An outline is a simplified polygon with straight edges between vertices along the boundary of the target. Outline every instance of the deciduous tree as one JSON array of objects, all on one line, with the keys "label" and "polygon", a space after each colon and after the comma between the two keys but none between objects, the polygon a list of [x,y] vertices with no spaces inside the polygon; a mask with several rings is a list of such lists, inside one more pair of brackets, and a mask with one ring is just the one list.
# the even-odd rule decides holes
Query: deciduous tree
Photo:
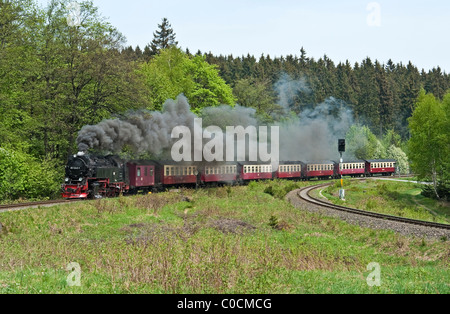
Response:
[{"label": "deciduous tree", "polygon": [[216,66],[208,64],[202,56],[189,56],[176,47],[169,47],[169,48],[161,50],[159,55],[155,56],[149,63],[142,64],[140,72],[145,78],[146,89],[151,110],[160,110],[167,99],[174,99],[180,94],[184,94],[187,98],[194,112],[199,112],[203,107],[217,106],[222,104],[235,105],[235,99],[232,90],[219,75]]},{"label": "deciduous tree", "polygon": [[409,120],[409,125],[411,132],[411,138],[409,142],[409,155],[413,171],[422,179],[431,179],[433,183],[433,187],[436,197],[440,198],[438,191],[438,187],[439,183],[448,178],[448,168],[450,148],[449,146],[448,119],[449,111],[444,110],[444,108],[448,109],[448,103],[449,95],[448,93],[443,103],[432,94],[428,94],[422,89],[415,106],[415,109],[412,116]]}]

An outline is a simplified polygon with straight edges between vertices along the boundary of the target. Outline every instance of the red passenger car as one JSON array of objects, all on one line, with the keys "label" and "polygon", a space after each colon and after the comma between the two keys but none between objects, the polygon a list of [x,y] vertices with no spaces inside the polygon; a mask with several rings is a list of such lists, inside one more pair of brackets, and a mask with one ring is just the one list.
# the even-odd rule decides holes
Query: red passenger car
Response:
[{"label": "red passenger car", "polygon": [[364,176],[365,172],[365,161],[361,160],[356,160],[358,161],[354,161],[344,162],[339,164],[339,175],[356,177],[359,176]]},{"label": "red passenger car", "polygon": [[238,165],[235,163],[221,163],[217,164],[211,163],[201,167],[200,171],[201,173],[201,183],[211,183],[218,182],[216,183],[236,182],[238,173],[237,168]]},{"label": "red passenger car", "polygon": [[335,162],[331,161],[326,161],[322,162],[310,162],[306,164],[306,170],[307,168],[306,175],[307,179],[314,178],[325,179],[332,178],[336,177],[335,170]]},{"label": "red passenger car", "polygon": [[305,171],[306,166],[304,163],[300,162],[296,161],[298,162],[281,162],[275,174],[276,178],[283,179],[302,179]]},{"label": "red passenger car", "polygon": [[129,185],[131,189],[138,189],[150,187],[154,187],[155,185],[156,164],[154,162],[146,161],[135,161],[127,163],[129,180]]},{"label": "red passenger car", "polygon": [[273,177],[272,169],[272,165],[267,163],[247,162],[239,164],[239,173],[241,181],[258,180],[263,180],[272,179]]},{"label": "red passenger car", "polygon": [[394,175],[396,171],[396,160],[390,159],[386,159],[384,160],[367,160],[366,163],[366,175],[371,176],[377,175],[388,176]]},{"label": "red passenger car", "polygon": [[157,169],[157,182],[161,183],[163,186],[178,185],[193,185],[197,184],[197,178],[198,172],[197,167],[194,163],[182,162],[159,162]]}]

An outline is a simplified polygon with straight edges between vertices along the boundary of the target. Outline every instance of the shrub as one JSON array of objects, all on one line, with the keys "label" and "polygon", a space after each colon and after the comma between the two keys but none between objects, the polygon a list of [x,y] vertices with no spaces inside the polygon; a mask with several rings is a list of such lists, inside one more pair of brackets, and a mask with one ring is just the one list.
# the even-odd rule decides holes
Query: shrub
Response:
[{"label": "shrub", "polygon": [[22,198],[49,198],[55,196],[59,191],[59,185],[61,180],[60,175],[61,171],[56,168],[53,161],[49,159],[45,159],[41,161],[34,158],[21,150],[4,147],[0,149],[0,200],[12,200]]},{"label": "shrub", "polygon": [[[437,192],[441,199],[445,199],[448,200],[450,199],[450,184],[442,182],[439,182],[437,188]],[[437,199],[436,194],[432,185],[424,185],[423,189],[421,194],[426,197],[434,199]]]},{"label": "shrub", "polygon": [[298,184],[294,182],[290,182],[272,181],[269,186],[265,188],[264,193],[268,194],[276,198],[280,199],[284,199],[287,194],[292,191],[299,188]]},{"label": "shrub", "polygon": [[276,229],[278,225],[279,221],[278,223],[278,218],[272,215],[269,220],[269,221],[268,225],[274,229]]}]

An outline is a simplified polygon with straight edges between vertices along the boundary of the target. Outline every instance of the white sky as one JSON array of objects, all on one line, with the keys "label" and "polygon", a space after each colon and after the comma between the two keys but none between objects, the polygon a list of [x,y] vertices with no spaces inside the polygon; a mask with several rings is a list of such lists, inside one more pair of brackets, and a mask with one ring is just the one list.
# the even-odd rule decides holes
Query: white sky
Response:
[{"label": "white sky", "polygon": [[[179,46],[194,53],[199,49],[203,52],[211,52],[215,55],[232,55],[237,56],[251,54],[258,58],[262,54],[271,56],[300,55],[300,47],[304,47],[309,57],[320,58],[325,54],[337,64],[340,61],[361,62],[366,56],[384,63],[391,58],[395,63],[402,62],[406,64],[410,61],[420,69],[428,70],[439,65],[446,72],[450,74],[450,0],[382,0],[378,1],[360,0],[221,0],[94,0],[94,4],[99,7],[99,11],[126,36],[129,45],[143,47],[153,39],[153,34],[163,17],[167,17],[174,29]],[[37,0],[42,4],[46,4],[48,0]]]}]

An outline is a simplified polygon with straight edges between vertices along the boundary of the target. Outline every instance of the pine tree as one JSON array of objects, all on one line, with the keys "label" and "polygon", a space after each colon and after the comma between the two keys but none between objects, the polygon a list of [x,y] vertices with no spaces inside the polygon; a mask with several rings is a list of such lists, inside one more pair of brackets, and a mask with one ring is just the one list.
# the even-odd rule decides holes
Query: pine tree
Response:
[{"label": "pine tree", "polygon": [[426,83],[425,86],[426,91],[435,95],[438,99],[442,99],[446,91],[445,80],[444,75],[442,72],[441,68],[439,66],[436,68],[434,68],[428,72]]},{"label": "pine tree", "polygon": [[386,130],[394,128],[394,122],[397,115],[397,109],[395,105],[394,98],[391,85],[390,85],[385,71],[385,67],[381,66],[379,62],[375,62],[375,74],[376,80],[378,84],[379,94],[379,110],[380,115],[379,126],[379,135],[383,134]]},{"label": "pine tree", "polygon": [[307,64],[308,64],[309,58],[306,57],[307,53],[306,55],[306,51],[303,46],[300,51],[301,52],[300,63],[301,68],[306,68]]},{"label": "pine tree", "polygon": [[152,56],[158,54],[160,50],[173,46],[177,46],[178,42],[175,40],[176,36],[172,27],[167,18],[163,18],[162,24],[158,24],[158,30],[153,34],[154,38],[150,44],[150,48]]},{"label": "pine tree", "polygon": [[136,56],[137,61],[138,60],[142,58],[143,54],[142,50],[140,49],[139,44],[134,51]]},{"label": "pine tree", "polygon": [[142,54],[143,57],[146,62],[147,62],[151,59],[154,54],[153,54],[149,44],[144,47],[144,50]]},{"label": "pine tree", "polygon": [[400,133],[404,139],[410,139],[410,134],[407,119],[412,116],[414,110],[414,106],[417,99],[422,86],[420,73],[418,69],[410,63],[409,63],[406,69],[403,79],[398,80],[399,87],[400,105],[399,112],[400,110],[400,119],[396,120],[399,126]]},{"label": "pine tree", "polygon": [[348,62],[345,64],[339,63],[336,69],[336,78],[338,83],[336,89],[336,97],[343,100],[349,104],[353,105],[357,103],[354,91],[351,84],[351,80],[350,76],[352,75],[351,68]]},{"label": "pine tree", "polygon": [[358,100],[358,110],[366,119],[367,124],[369,125],[374,132],[378,133],[379,129],[380,121],[380,108],[379,87],[376,79],[376,75],[375,66],[371,59],[368,56],[361,64],[357,73],[360,89]]}]

